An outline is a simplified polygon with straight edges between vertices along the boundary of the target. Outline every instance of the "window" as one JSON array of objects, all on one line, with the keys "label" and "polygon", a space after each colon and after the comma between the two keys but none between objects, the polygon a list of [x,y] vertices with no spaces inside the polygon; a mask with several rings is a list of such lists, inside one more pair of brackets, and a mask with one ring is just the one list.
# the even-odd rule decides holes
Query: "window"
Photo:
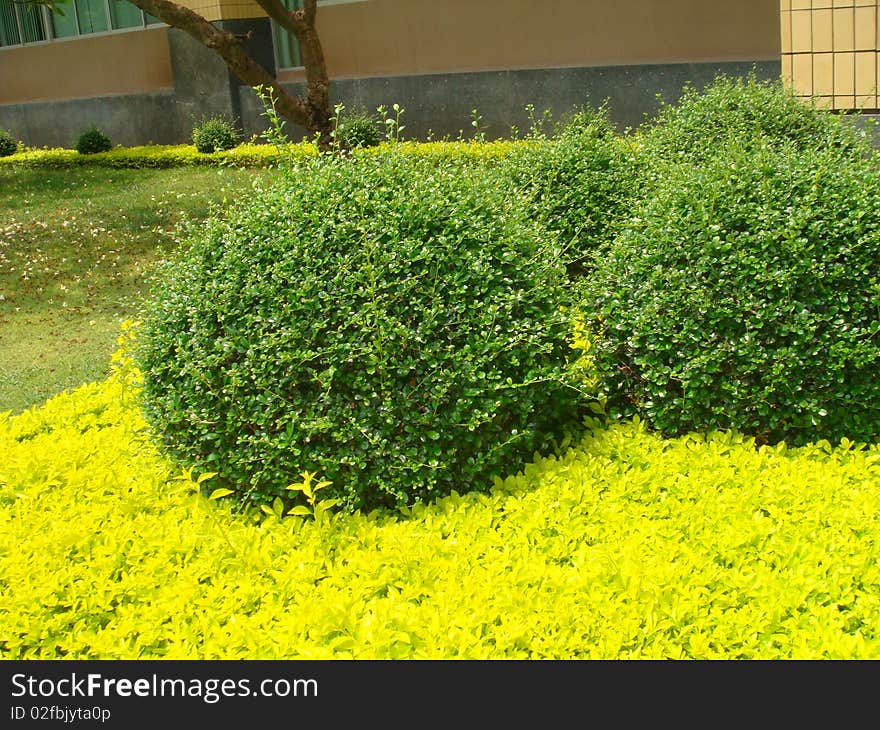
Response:
[{"label": "window", "polygon": [[0,0],[0,46],[4,46],[20,44],[21,40],[18,28],[18,22],[16,13],[16,9],[11,0]]},{"label": "window", "polygon": [[[277,68],[292,68],[302,66],[302,63],[299,43],[294,34],[287,31],[273,22],[272,24],[276,53]],[[302,4],[301,0],[282,0],[285,7],[289,10],[297,10],[302,8]]]},{"label": "window", "polygon": [[142,27],[144,24],[143,12],[137,7],[128,2],[117,0],[109,0],[109,9],[112,29],[120,29],[138,27]]},{"label": "window", "polygon": [[108,29],[106,9],[103,0],[75,0],[75,8],[80,34],[85,34],[103,31]]},{"label": "window", "polygon": [[41,8],[30,5],[18,6],[18,14],[19,26],[25,43],[46,40],[45,27],[43,23]]},{"label": "window", "polygon": [[[303,66],[299,44],[294,34],[288,32],[272,21],[273,36],[276,54],[276,62],[277,68],[295,68]],[[367,1],[365,0],[318,0],[318,7],[342,4],[348,4]],[[297,10],[302,9],[302,0],[281,0],[284,6],[289,10]]]},{"label": "window", "polygon": [[71,6],[66,7],[64,15],[51,12],[46,13],[50,23],[52,36],[54,38],[64,38],[78,35],[78,27],[75,9]]},{"label": "window", "polygon": [[162,23],[158,19],[143,12],[127,0],[74,0],[63,6],[63,15],[52,12],[46,8],[26,5],[9,0],[0,0],[0,47],[73,37],[79,35],[142,27]]}]

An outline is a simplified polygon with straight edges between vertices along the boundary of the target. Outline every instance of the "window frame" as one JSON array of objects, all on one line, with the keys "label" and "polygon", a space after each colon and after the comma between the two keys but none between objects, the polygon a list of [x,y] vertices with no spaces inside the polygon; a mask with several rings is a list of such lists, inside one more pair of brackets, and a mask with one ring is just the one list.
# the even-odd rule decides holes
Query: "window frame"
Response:
[{"label": "window frame", "polygon": [[[293,71],[305,69],[302,64],[294,66],[285,66],[281,64],[281,60],[276,33],[286,32],[284,29],[279,26],[270,18],[272,30],[272,37],[273,49],[276,71]],[[369,0],[317,0],[317,6],[319,7],[367,2]],[[301,52],[298,47],[298,42],[293,33],[287,32],[290,38],[291,45],[297,43],[297,55],[301,62]],[[293,0],[291,1],[301,3],[301,0]],[[282,4],[287,4],[282,0]]]},{"label": "window frame", "polygon": [[23,22],[20,13],[21,5],[10,0],[19,40],[18,43],[0,46],[0,53],[8,50],[41,45],[49,43],[72,41],[90,37],[98,37],[122,33],[135,32],[161,26],[168,26],[161,21],[149,22],[146,12],[134,6],[140,12],[141,24],[120,28],[114,28],[110,4],[122,0],[102,0],[101,6],[103,7],[107,29],[93,32],[83,32],[76,6],[77,0],[71,0],[71,7],[65,9],[67,13],[72,13],[76,30],[75,34],[59,37],[55,36],[51,15],[52,11],[44,5],[39,8],[39,17],[45,39],[34,41],[25,41]]}]

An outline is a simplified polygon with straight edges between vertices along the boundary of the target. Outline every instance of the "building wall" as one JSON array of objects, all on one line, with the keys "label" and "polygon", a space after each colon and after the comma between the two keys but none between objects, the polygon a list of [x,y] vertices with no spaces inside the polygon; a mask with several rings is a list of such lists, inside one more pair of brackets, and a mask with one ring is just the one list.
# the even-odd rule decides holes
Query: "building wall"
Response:
[{"label": "building wall", "polygon": [[620,0],[611,1],[557,0],[446,0],[438,3],[413,0],[369,0],[331,5],[318,10],[318,29],[325,47],[329,73],[336,78],[460,72],[509,69],[759,60],[778,59],[780,51],[779,8],[777,0]]},{"label": "building wall", "polygon": [[0,104],[83,98],[123,94],[150,93],[173,89],[167,30],[163,25],[144,30],[126,31],[78,37],[29,45],[0,48]]},{"label": "building wall", "polygon": [[[614,2],[585,2],[581,0],[479,0],[452,0],[430,3],[413,0],[362,0],[321,7],[317,18],[336,100],[369,110],[396,102],[405,108],[404,121],[410,135],[454,136],[471,130],[471,112],[476,109],[489,137],[508,135],[512,125],[524,130],[528,123],[526,104],[561,115],[576,104],[598,105],[608,100],[611,118],[620,128],[635,127],[658,108],[657,93],[674,102],[686,81],[700,88],[720,73],[744,74],[754,69],[761,78],[779,78],[780,33],[778,0],[618,0]],[[250,127],[261,127],[255,98],[244,92],[244,110]],[[300,69],[282,69],[278,76],[299,92],[305,73]]]},{"label": "building wall", "polygon": [[[320,6],[318,24],[331,74],[333,102],[372,109],[397,102],[405,107],[408,135],[454,135],[470,128],[470,111],[478,110],[490,135],[502,135],[525,124],[525,104],[561,113],[575,104],[609,102],[612,118],[621,126],[634,126],[656,109],[658,92],[673,102],[686,81],[701,87],[720,72],[741,74],[755,68],[763,78],[780,74],[780,14],[777,0],[617,0],[613,2],[574,0],[446,0],[430,3],[419,0],[337,0]],[[74,128],[100,122],[113,140],[122,144],[188,141],[193,124],[201,115],[222,114],[240,119],[248,135],[264,126],[254,94],[230,76],[217,56],[181,31],[162,27],[0,49],[0,125],[30,145],[70,145]],[[269,23],[253,0],[184,0],[187,4],[236,32],[255,31],[250,45],[275,72]],[[277,75],[293,89],[301,88],[302,69],[286,69]]]},{"label": "building wall", "polygon": [[815,97],[820,104],[831,109],[876,111],[880,106],[878,83],[880,75],[880,2],[876,0],[781,0],[781,60],[783,76],[802,97]]}]

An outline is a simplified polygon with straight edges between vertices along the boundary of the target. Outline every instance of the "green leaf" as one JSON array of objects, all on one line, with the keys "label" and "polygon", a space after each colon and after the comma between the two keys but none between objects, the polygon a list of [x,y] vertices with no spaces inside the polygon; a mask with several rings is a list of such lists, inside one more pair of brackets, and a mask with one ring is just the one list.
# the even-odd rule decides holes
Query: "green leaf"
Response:
[{"label": "green leaf", "polygon": [[209,500],[217,500],[234,493],[233,490],[225,488],[218,488],[213,491],[209,497]]}]

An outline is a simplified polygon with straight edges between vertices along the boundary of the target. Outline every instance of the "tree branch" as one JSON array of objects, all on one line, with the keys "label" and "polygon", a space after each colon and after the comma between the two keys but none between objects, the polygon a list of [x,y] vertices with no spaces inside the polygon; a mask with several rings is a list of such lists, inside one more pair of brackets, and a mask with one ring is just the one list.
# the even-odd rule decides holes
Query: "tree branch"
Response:
[{"label": "tree branch", "polygon": [[303,6],[303,14],[305,23],[312,29],[314,29],[317,9],[317,0],[304,0]]},{"label": "tree branch", "polygon": [[256,0],[257,4],[266,12],[269,17],[287,30],[293,33],[299,38],[299,33],[306,28],[304,22],[297,14],[296,11],[291,11],[286,8],[280,0]]},{"label": "tree branch", "polygon": [[321,129],[321,145],[329,145],[330,141],[329,133],[331,124],[329,88],[330,84],[323,49],[315,25],[317,6],[316,0],[304,0],[303,10],[289,11],[280,0],[255,0],[269,17],[294,34],[299,42],[302,60],[306,76],[307,94],[303,102],[313,116],[314,128]]},{"label": "tree branch", "polygon": [[[235,34],[218,27],[196,12],[171,0],[131,0],[132,4],[170,26],[180,29],[222,57],[231,72],[250,87],[263,86],[271,91],[278,113],[304,128],[311,134],[317,134],[319,146],[328,149],[332,140],[329,82],[322,46],[315,27],[317,0],[304,0],[303,10],[289,11],[280,0],[255,0],[270,18],[295,35],[299,43],[306,74],[307,94],[301,98],[291,94],[261,65],[241,45],[251,38],[252,33]],[[53,9],[70,0],[15,0],[34,5],[45,5]]]},{"label": "tree branch", "polygon": [[[234,74],[244,83],[251,87],[263,86],[271,89],[276,102],[277,112],[312,133],[319,132],[324,136],[329,134],[329,123],[325,123],[322,114],[314,106],[315,101],[321,102],[321,93],[313,100],[311,94],[304,99],[290,95],[269,72],[244,51],[241,44],[250,34],[234,34],[217,27],[195,12],[169,0],[131,0],[136,6],[160,19],[167,24],[180,29],[220,55]],[[289,14],[277,0],[258,0],[259,4],[276,2],[289,18]],[[326,108],[329,109],[329,94]],[[327,131],[322,130],[322,125],[327,127]]]}]

